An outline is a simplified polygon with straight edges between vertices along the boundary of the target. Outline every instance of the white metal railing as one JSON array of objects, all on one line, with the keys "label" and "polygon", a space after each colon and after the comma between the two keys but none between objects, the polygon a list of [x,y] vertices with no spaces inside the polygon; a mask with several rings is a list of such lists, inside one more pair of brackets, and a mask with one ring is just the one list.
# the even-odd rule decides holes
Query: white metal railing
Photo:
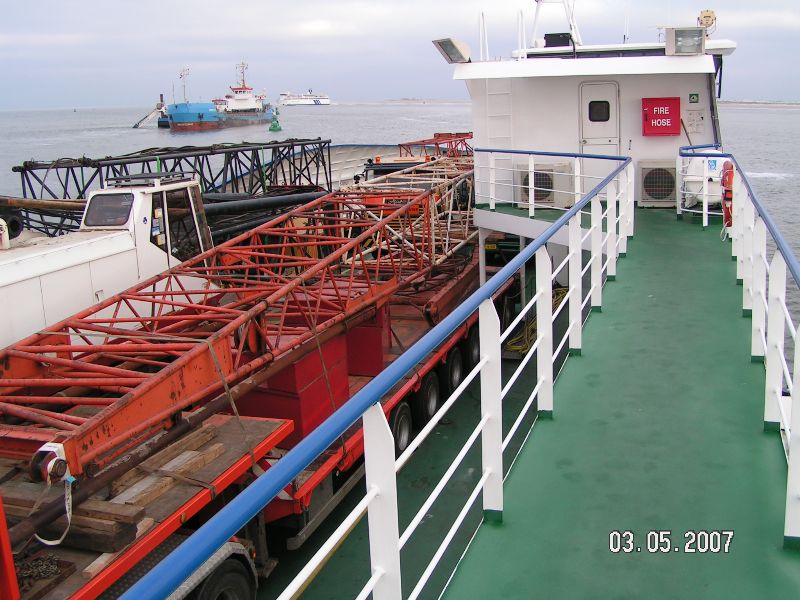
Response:
[{"label": "white metal railing", "polygon": [[720,152],[707,152],[702,157],[697,155],[687,156],[679,155],[676,166],[677,180],[676,185],[678,192],[676,207],[677,214],[689,213],[702,215],[702,228],[708,227],[710,216],[722,216],[721,201],[721,189],[722,169],[725,158]]},{"label": "white metal railing", "polygon": [[[732,154],[707,151],[719,147],[713,145],[681,148],[681,158],[693,160],[707,160],[726,159],[731,160],[734,168],[732,203],[732,224],[726,228],[731,240],[731,253],[736,262],[736,276],[743,286],[742,304],[743,314],[751,316],[751,337],[750,346],[752,360],[759,362],[763,360],[765,368],[764,413],[765,428],[779,431],[788,466],[785,512],[784,539],[787,544],[796,545],[800,539],[800,450],[800,446],[800,425],[799,391],[800,387],[800,346],[797,339],[797,325],[787,305],[787,271],[791,275],[793,291],[800,291],[800,264],[774,222],[754,192],[745,174]],[[787,336],[792,343],[786,345]],[[768,244],[768,232],[772,242]]]},{"label": "white metal railing", "polygon": [[[604,279],[615,274],[618,254],[633,233],[633,219],[625,217],[632,212],[632,185],[627,185],[633,167],[627,162],[620,172],[597,188],[591,199],[590,226],[584,233],[581,227],[582,212],[578,209],[566,222],[569,240],[567,257],[554,269],[546,245],[542,244],[534,253],[536,292],[503,332],[492,298],[484,299],[479,306],[480,360],[401,455],[394,462],[394,469],[384,468],[392,459],[393,439],[383,411],[376,403],[364,415],[367,496],[359,503],[278,598],[284,600],[296,597],[324,564],[366,511],[368,515],[371,564],[371,575],[357,598],[401,599],[400,555],[469,452],[481,440],[481,476],[471,491],[450,528],[408,596],[412,600],[419,596],[474,503],[482,496],[485,519],[501,518],[503,507],[503,452],[515,436],[536,401],[539,414],[550,415],[553,410],[553,371],[561,350],[566,346],[571,350],[580,350],[584,306],[601,307]],[[481,391],[481,419],[402,533],[397,527],[397,498],[395,476],[479,374]],[[520,325],[524,327],[534,314],[538,325],[535,340],[505,384],[501,380],[501,346]],[[535,355],[537,380],[506,436],[502,436],[502,403]],[[569,274],[569,288],[557,310],[553,310],[553,284],[557,275],[566,268]],[[554,349],[554,321],[565,308],[569,313],[568,327]],[[589,259],[584,262],[584,243],[591,236]],[[591,268],[589,289],[584,292],[583,278]],[[608,199],[603,210],[599,191]]]},{"label": "white metal railing", "polygon": [[[363,516],[367,512],[371,568],[358,598],[399,600],[402,596],[401,553],[472,447],[481,440],[481,475],[408,597],[417,599],[476,500],[481,497],[485,519],[501,519],[503,508],[504,452],[536,402],[539,415],[552,415],[554,367],[563,348],[580,351],[585,306],[601,307],[603,283],[615,275],[617,259],[633,232],[633,171],[629,157],[565,156],[618,162],[605,177],[480,288],[241,493],[126,593],[126,598],[154,597],[175,587],[220,544],[236,533],[250,517],[279,493],[309,463],[361,417],[363,423],[366,494],[279,597],[285,599],[297,597]],[[394,443],[380,399],[413,368],[478,310],[480,360],[397,460],[394,455]],[[480,420],[430,494],[401,534],[398,526],[396,475],[476,377],[480,374]],[[516,319],[502,332],[493,297],[532,257],[535,262],[536,291]],[[527,327],[527,317],[536,315],[536,337],[504,386],[501,371],[501,344],[518,326]],[[503,401],[535,355],[537,380],[505,438],[502,433]],[[566,228],[567,257],[555,271],[568,270],[570,286],[555,311],[553,307],[554,272],[547,243]],[[554,316],[568,309],[568,327],[556,344]],[[581,226],[585,216],[590,221],[587,230]],[[599,194],[605,198],[605,211]],[[477,156],[488,151],[476,150]]]}]

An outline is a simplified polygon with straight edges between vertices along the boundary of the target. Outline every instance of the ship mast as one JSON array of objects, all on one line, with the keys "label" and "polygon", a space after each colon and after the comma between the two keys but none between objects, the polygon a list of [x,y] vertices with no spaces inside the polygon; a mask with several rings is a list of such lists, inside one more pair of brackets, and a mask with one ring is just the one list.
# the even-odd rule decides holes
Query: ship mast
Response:
[{"label": "ship mast", "polygon": [[236,65],[237,71],[241,74],[241,78],[240,82],[239,87],[243,88],[247,87],[245,79],[245,72],[248,68],[249,65],[243,61]]},{"label": "ship mast", "polygon": [[188,103],[186,88],[188,76],[190,72],[189,68],[184,68],[179,72],[179,77],[182,83],[184,103]]}]

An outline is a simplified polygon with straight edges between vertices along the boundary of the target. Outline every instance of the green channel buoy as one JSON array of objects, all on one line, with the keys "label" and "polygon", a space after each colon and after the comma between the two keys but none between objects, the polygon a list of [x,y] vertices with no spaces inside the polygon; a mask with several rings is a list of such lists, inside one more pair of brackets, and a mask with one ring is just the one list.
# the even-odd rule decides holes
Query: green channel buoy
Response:
[{"label": "green channel buoy", "polygon": [[273,117],[269,130],[271,132],[278,132],[282,131],[282,128],[277,118]]}]

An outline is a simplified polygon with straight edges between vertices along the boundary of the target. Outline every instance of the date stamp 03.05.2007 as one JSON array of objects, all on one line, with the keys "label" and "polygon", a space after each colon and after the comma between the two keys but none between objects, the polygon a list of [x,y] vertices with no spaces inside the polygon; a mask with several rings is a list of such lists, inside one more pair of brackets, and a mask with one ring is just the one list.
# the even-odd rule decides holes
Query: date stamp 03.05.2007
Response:
[{"label": "date stamp 03.05.2007", "polygon": [[729,553],[734,535],[734,530],[687,530],[677,539],[673,539],[673,532],[669,530],[655,530],[647,531],[642,541],[641,535],[629,530],[612,530],[609,534],[609,550],[613,553],[619,553],[623,554],[644,552],[651,553],[695,553],[700,554],[709,553],[714,554]]}]

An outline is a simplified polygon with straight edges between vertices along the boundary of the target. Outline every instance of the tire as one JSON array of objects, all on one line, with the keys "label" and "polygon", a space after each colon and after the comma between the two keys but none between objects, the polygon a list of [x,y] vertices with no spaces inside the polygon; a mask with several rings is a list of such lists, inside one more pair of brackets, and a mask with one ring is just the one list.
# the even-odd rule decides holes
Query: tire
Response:
[{"label": "tire", "polygon": [[191,596],[197,600],[254,600],[256,596],[255,583],[253,577],[239,560],[228,558],[212,573],[206,578]]},{"label": "tire", "polygon": [[407,402],[400,402],[392,411],[390,417],[390,428],[394,439],[395,455],[398,456],[407,448],[411,441],[413,433],[412,416],[411,409]]},{"label": "tire", "polygon": [[435,370],[432,370],[424,376],[419,390],[413,394],[411,406],[414,424],[417,429],[421,429],[428,422],[438,409],[440,404],[440,388],[439,379]]},{"label": "tire", "polygon": [[480,346],[479,329],[477,323],[470,328],[466,338],[461,342],[464,367],[465,372],[467,372],[476,366],[480,360]]},{"label": "tire", "polygon": [[462,381],[465,374],[464,365],[464,360],[461,348],[457,345],[451,348],[448,353],[445,362],[439,366],[439,376],[441,383],[441,396],[444,400],[449,397]]}]

